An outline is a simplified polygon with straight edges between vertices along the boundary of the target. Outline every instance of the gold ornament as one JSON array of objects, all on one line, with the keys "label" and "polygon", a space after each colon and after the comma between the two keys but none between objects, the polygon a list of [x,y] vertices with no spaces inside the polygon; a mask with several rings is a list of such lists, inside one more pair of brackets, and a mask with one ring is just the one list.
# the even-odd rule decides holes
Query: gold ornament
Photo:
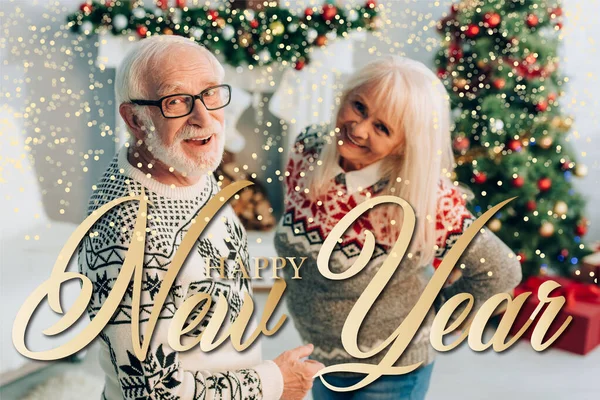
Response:
[{"label": "gold ornament", "polygon": [[249,47],[252,43],[252,34],[251,34],[247,32],[243,32],[239,37],[238,42],[241,47],[245,48]]},{"label": "gold ornament", "polygon": [[574,172],[577,177],[584,177],[586,176],[588,172],[588,168],[586,165],[582,164],[577,164],[575,168]]},{"label": "gold ornament", "polygon": [[552,146],[553,142],[553,139],[549,136],[544,136],[539,142],[540,147],[544,149],[548,149]]},{"label": "gold ornament", "polygon": [[568,210],[568,205],[563,201],[557,201],[554,206],[554,212],[559,215],[561,216],[566,214]]},{"label": "gold ornament", "polygon": [[568,132],[571,128],[573,124],[573,118],[569,117],[565,117],[565,118],[557,116],[556,116],[551,120],[551,125],[562,132]]},{"label": "gold ornament", "polygon": [[544,221],[546,222],[543,222],[539,230],[540,235],[545,238],[549,237],[553,235],[555,229],[553,224],[550,222]]},{"label": "gold ornament", "polygon": [[462,78],[458,78],[460,79],[455,79],[453,83],[455,84],[453,85],[459,89],[464,89],[467,84],[468,83],[466,79]]},{"label": "gold ornament", "polygon": [[383,26],[382,21],[379,17],[375,16],[368,21],[369,28],[373,30],[377,30],[381,28]]},{"label": "gold ornament", "polygon": [[165,35],[173,35],[173,30],[169,28],[164,28],[162,32]]},{"label": "gold ornament", "polygon": [[220,18],[220,17],[216,19],[216,23],[219,28],[224,28],[226,24],[226,22],[224,18]]},{"label": "gold ornament", "polygon": [[327,40],[326,36],[323,35],[319,35],[315,40],[315,44],[320,47],[324,46],[327,44]]},{"label": "gold ornament", "polygon": [[262,44],[267,44],[272,42],[273,40],[273,36],[265,31],[260,34],[260,40]]},{"label": "gold ornament", "polygon": [[281,21],[273,21],[269,26],[269,28],[274,36],[278,36],[282,35],[285,31],[285,27]]},{"label": "gold ornament", "polygon": [[496,218],[490,220],[487,225],[489,229],[493,232],[497,232],[501,230],[502,224],[500,220]]},{"label": "gold ornament", "polygon": [[482,68],[486,67],[487,63],[485,61],[481,60],[477,61],[477,67],[481,69],[484,69]]},{"label": "gold ornament", "polygon": [[562,119],[562,123],[559,128],[564,132],[568,132],[571,128],[573,124],[573,118],[569,117],[565,117],[567,118]]}]

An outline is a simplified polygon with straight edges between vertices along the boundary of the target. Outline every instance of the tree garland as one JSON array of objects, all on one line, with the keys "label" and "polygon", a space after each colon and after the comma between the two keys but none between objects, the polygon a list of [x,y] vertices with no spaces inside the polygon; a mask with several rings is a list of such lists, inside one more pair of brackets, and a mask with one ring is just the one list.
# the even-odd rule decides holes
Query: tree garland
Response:
[{"label": "tree garland", "polygon": [[90,35],[109,30],[113,35],[130,35],[134,32],[141,38],[157,35],[178,35],[190,38],[210,49],[226,63],[233,66],[260,66],[275,63],[294,66],[298,71],[308,64],[312,48],[325,46],[328,41],[347,36],[350,31],[375,30],[378,24],[376,0],[368,0],[365,5],[346,10],[331,4],[306,9],[301,17],[286,8],[270,7],[258,12],[249,9],[241,10],[224,7],[214,8],[204,7],[192,8],[185,6],[185,0],[178,0],[175,7],[168,7],[166,1],[159,1],[154,8],[138,6],[138,2],[130,0],[101,0],[82,3],[79,11],[67,17],[68,27],[72,32]]}]

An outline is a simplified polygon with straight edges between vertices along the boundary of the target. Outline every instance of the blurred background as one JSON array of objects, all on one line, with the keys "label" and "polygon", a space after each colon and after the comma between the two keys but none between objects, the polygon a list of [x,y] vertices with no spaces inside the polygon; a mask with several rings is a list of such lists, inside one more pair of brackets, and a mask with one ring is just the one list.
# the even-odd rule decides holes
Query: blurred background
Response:
[{"label": "blurred background", "polygon": [[[38,398],[68,399],[99,392],[102,386],[93,346],[75,362],[33,363],[18,354],[11,345],[11,327],[18,308],[35,287],[47,278],[60,249],[77,225],[86,217],[87,197],[126,136],[114,104],[114,71],[130,42],[145,34],[136,23],[151,14],[180,18],[185,8],[232,6],[220,1],[135,1],[146,15],[132,11],[129,3],[112,4],[123,9],[123,13],[112,12],[112,29],[98,29],[94,22],[111,1],[85,2],[81,0],[0,0],[0,184],[3,226],[0,232],[0,305],[3,315],[0,331],[0,395],[1,399]],[[347,75],[376,57],[387,54],[404,55],[429,65],[445,82],[455,105],[453,116],[457,122],[453,142],[459,168],[456,178],[474,187],[477,205],[486,209],[481,193],[496,182],[481,182],[481,173],[470,162],[474,156],[484,160],[489,154],[476,151],[486,146],[480,133],[465,128],[470,116],[464,117],[460,109],[469,111],[473,101],[464,86],[467,72],[482,73],[484,67],[451,59],[459,50],[466,55],[479,46],[469,19],[484,32],[495,25],[483,2],[423,1],[419,0],[371,1],[282,0],[267,4],[298,16],[299,21],[322,21],[320,26],[283,26],[266,20],[262,36],[245,36],[230,25],[223,10],[215,28],[225,44],[235,36],[244,54],[225,46],[218,49],[227,72],[227,80],[234,88],[232,103],[227,109],[227,156],[220,170],[225,181],[247,177],[257,182],[257,188],[241,197],[234,206],[248,230],[251,256],[274,256],[271,229],[282,213],[282,176],[288,149],[301,129],[309,124],[329,121],[336,97]],[[599,122],[600,64],[600,2],[592,0],[559,2],[525,0],[540,21],[525,20],[530,40],[552,34],[536,54],[549,53],[557,94],[542,111],[539,99],[531,101],[533,114],[560,118],[541,121],[557,128],[547,148],[536,134],[549,136],[546,128],[526,134],[511,131],[508,115],[500,128],[503,138],[519,140],[502,148],[495,154],[521,153],[521,147],[555,150],[557,146],[569,147],[568,160],[557,153],[548,159],[562,166],[547,173],[521,165],[539,175],[513,188],[547,193],[545,199],[536,194],[541,216],[548,209],[553,219],[516,225],[515,215],[497,216],[498,232],[532,230],[515,241],[535,243],[529,248],[516,248],[531,276],[558,274],[572,280],[582,276],[597,284],[597,257],[586,263],[575,255],[585,242],[585,255],[598,250],[594,242],[600,240],[599,212],[594,205],[600,203],[600,126]],[[466,346],[438,357],[429,398],[511,398],[532,397],[585,399],[600,394],[594,379],[600,375],[600,349],[591,344],[579,354],[554,348],[538,355],[525,340],[504,354],[473,352]],[[262,342],[264,357],[271,358],[301,342],[290,320],[282,332]],[[285,31],[290,38],[299,29],[309,44],[299,46],[298,55],[275,60],[271,47]],[[31,342],[40,349],[55,343],[38,333],[58,318],[47,308],[41,310],[31,329]],[[261,2],[246,1],[233,4],[254,19],[260,20]],[[499,162],[489,164],[488,176],[514,175]],[[543,189],[545,176],[553,179],[553,190],[564,189],[564,197]],[[460,50],[454,37],[457,25],[464,26]],[[210,29],[189,33],[202,43]],[[257,300],[261,310],[267,295],[258,287]],[[336,14],[350,21],[345,27],[334,25]],[[521,26],[510,27],[521,41],[525,34]],[[65,293],[67,303],[77,295],[76,286]],[[600,327],[600,312],[588,318]],[[552,247],[557,254],[538,250],[542,245]],[[526,67],[537,63],[522,54]],[[159,27],[161,34],[174,34],[169,28]],[[552,29],[535,31],[536,23]],[[503,191],[496,187],[499,197],[508,198]],[[510,2],[491,1],[508,7]],[[497,14],[505,19],[502,7]]]}]

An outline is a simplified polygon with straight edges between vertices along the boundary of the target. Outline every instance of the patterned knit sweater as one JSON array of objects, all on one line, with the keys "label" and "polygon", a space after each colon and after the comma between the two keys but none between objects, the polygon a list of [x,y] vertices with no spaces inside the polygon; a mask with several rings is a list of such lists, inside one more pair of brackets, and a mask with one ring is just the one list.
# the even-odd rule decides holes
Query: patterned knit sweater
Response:
[{"label": "patterned knit sweater", "polygon": [[[245,230],[230,206],[226,204],[213,218],[197,241],[178,274],[163,307],[145,360],[139,361],[133,353],[131,319],[133,287],[131,283],[119,306],[100,336],[100,363],[106,375],[103,399],[113,400],[122,399],[279,399],[283,390],[283,380],[277,365],[272,361],[262,361],[260,343],[256,343],[244,352],[238,353],[228,340],[213,352],[203,353],[198,345],[185,352],[177,352],[170,348],[167,341],[169,324],[175,312],[187,298],[198,293],[209,293],[213,301],[208,313],[199,326],[182,337],[183,343],[197,337],[208,324],[220,293],[227,299],[229,311],[227,324],[222,329],[222,333],[241,311],[245,293],[251,294],[251,288],[247,279],[233,273],[238,257],[247,267],[249,259]],[[144,335],[155,297],[176,250],[197,213],[220,190],[213,175],[204,175],[196,185],[185,187],[175,187],[162,184],[148,177],[127,161],[127,149],[123,148],[115,157],[97,186],[90,200],[88,213],[117,198],[144,193],[149,197],[147,229],[140,308],[140,336]],[[116,206],[97,221],[81,244],[79,250],[80,271],[92,281],[94,290],[88,309],[89,316],[93,319],[109,294],[119,273],[132,238],[139,205],[138,201],[128,201]],[[221,257],[225,258],[225,276],[233,275],[233,279],[222,279],[216,269],[209,276],[206,272],[206,259],[219,265]],[[189,318],[195,317],[203,304],[199,304]],[[256,326],[254,320],[247,329],[252,332]]]},{"label": "patterned knit sweater", "polygon": [[[361,360],[354,359],[344,350],[341,341],[342,328],[348,314],[383,262],[395,241],[385,241],[390,219],[378,206],[362,215],[345,234],[332,253],[328,268],[337,273],[346,270],[355,262],[363,246],[366,228],[376,237],[375,250],[371,260],[361,272],[349,279],[341,281],[328,280],[321,275],[316,264],[317,255],[327,235],[343,216],[370,196],[377,196],[385,186],[387,178],[378,175],[379,162],[359,170],[346,173],[340,168],[320,203],[311,202],[304,192],[307,184],[306,175],[310,165],[315,165],[325,141],[324,136],[330,131],[326,125],[310,127],[299,136],[291,152],[286,171],[286,194],[284,214],[277,227],[275,246],[280,256],[293,257],[308,256],[303,268],[301,280],[293,280],[289,274],[285,275],[288,284],[287,297],[288,307],[303,341],[316,344],[312,357],[328,366],[351,362],[378,364],[386,352]],[[462,292],[471,293],[475,298],[474,310],[494,294],[511,290],[521,280],[521,269],[515,254],[488,229],[475,237],[457,264],[464,264],[461,278],[443,290],[440,301]],[[432,266],[419,266],[418,255],[410,259],[405,256],[401,264],[365,319],[358,336],[358,347],[364,351],[374,348],[387,339],[403,321],[417,302],[427,283]],[[474,220],[458,190],[449,183],[440,181],[437,192],[436,243],[438,247],[435,264],[445,255],[461,234]],[[435,312],[432,308],[410,344],[395,365],[404,366],[423,361],[423,366],[433,361],[434,351],[429,341],[429,334]]]}]

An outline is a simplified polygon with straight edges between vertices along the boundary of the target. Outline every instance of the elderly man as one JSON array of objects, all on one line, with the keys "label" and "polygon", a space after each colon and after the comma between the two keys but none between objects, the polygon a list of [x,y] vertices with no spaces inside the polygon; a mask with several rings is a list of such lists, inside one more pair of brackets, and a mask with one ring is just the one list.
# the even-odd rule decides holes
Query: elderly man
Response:
[{"label": "elderly man", "polygon": [[[90,213],[116,198],[145,193],[149,200],[140,310],[140,335],[145,335],[147,322],[162,280],[183,237],[199,211],[220,190],[212,173],[221,162],[224,146],[224,108],[230,102],[230,87],[223,83],[224,70],[215,57],[206,49],[187,39],[157,36],[140,41],[124,60],[116,78],[116,91],[119,110],[133,139],[121,149],[96,187],[89,204]],[[100,362],[106,375],[103,399],[212,399],[216,398],[253,399],[302,399],[312,385],[312,377],[323,366],[317,362],[300,360],[313,352],[310,344],[285,352],[273,361],[262,361],[260,346],[254,346],[244,352],[237,352],[228,341],[215,351],[203,353],[198,345],[186,352],[177,353],[168,346],[168,328],[175,311],[189,297],[199,293],[209,293],[214,302],[202,322],[186,334],[189,341],[201,334],[207,325],[220,294],[228,301],[229,324],[235,320],[243,304],[245,293],[252,293],[248,281],[235,272],[237,259],[248,261],[247,242],[244,229],[230,206],[226,205],[220,209],[198,240],[181,269],[163,307],[145,361],[135,358],[132,342],[131,315],[132,310],[131,287],[101,335]],[[137,201],[127,201],[110,210],[93,227],[80,246],[79,253],[80,270],[94,283],[94,295],[88,309],[91,319],[95,316],[110,292],[118,274],[131,241],[139,239],[132,234],[139,205]],[[207,262],[219,263],[222,256],[226,259],[227,276],[235,276],[231,281],[207,274]],[[199,304],[189,318],[198,316],[203,304]]]}]

